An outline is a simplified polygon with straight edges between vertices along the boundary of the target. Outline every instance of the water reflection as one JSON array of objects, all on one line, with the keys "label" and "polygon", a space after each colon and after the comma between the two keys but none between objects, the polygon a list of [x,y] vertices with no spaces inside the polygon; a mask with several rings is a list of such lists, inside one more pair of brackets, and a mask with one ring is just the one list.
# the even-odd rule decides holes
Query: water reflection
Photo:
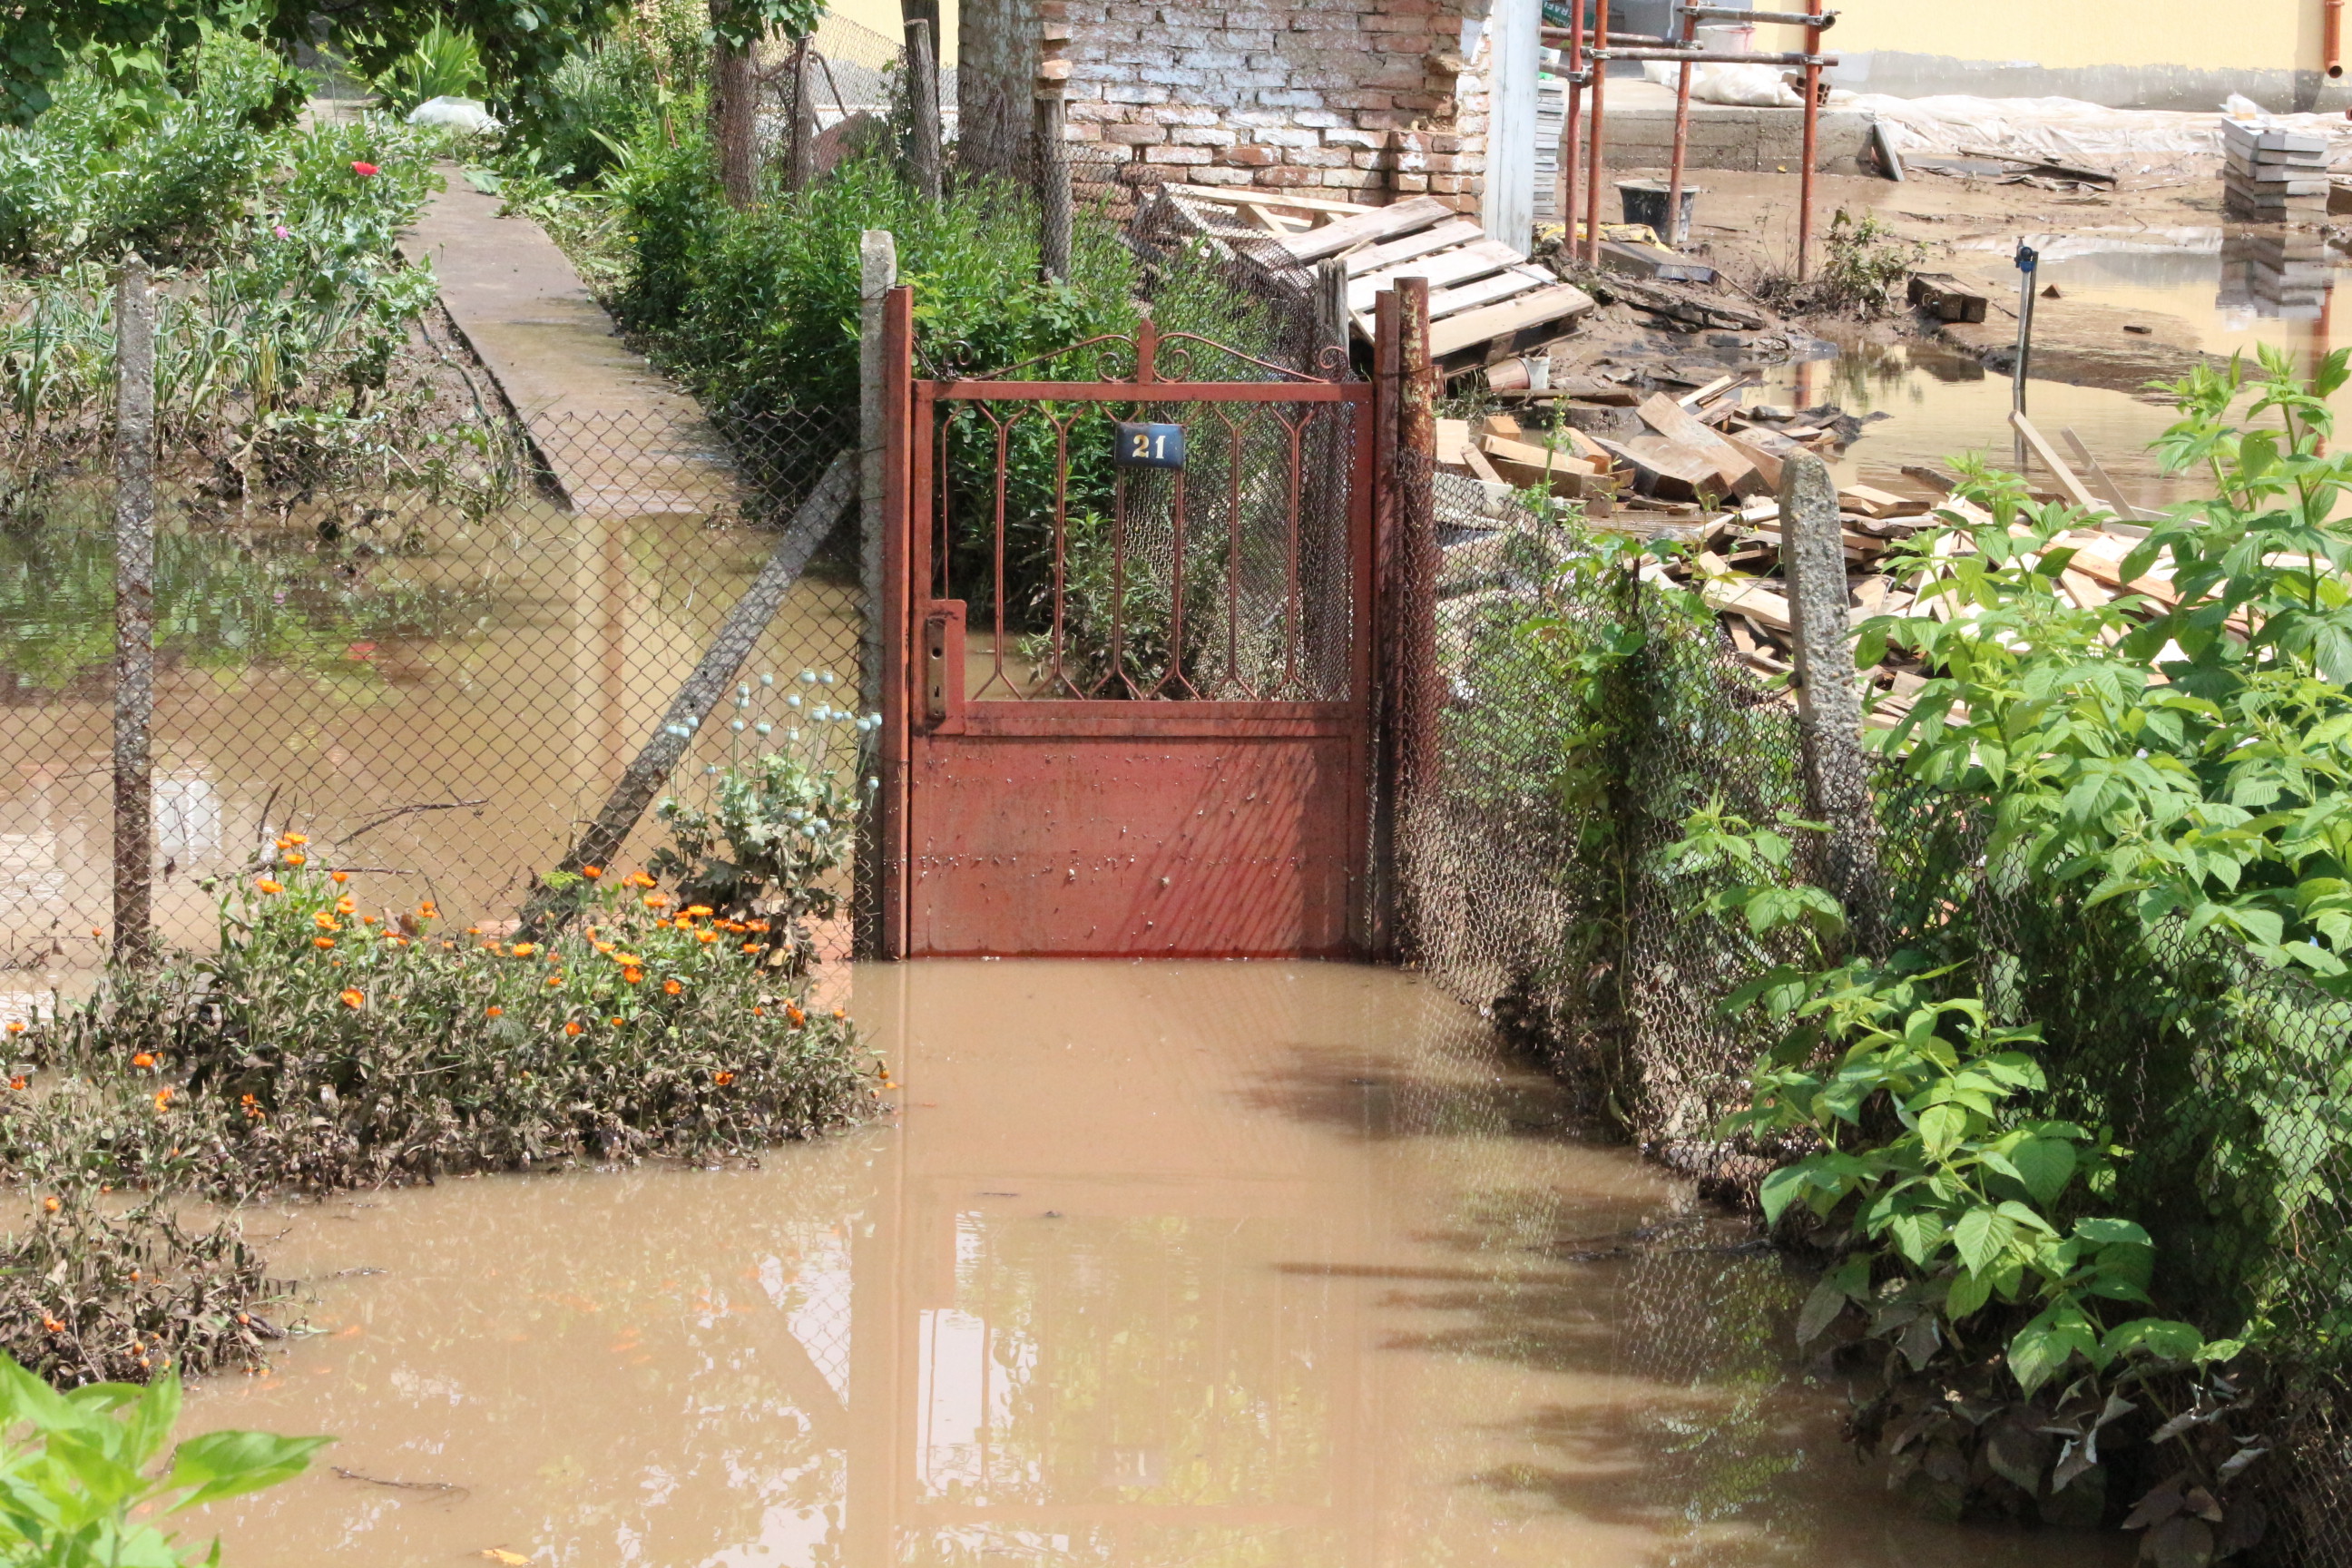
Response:
[{"label": "water reflection", "polygon": [[264,1378],[223,1380],[194,1392],[190,1420],[343,1433],[330,1470],[216,1512],[235,1562],[255,1568],[440,1563],[497,1546],[547,1564],[1118,1565],[1611,1564],[2120,1563],[2103,1539],[1954,1531],[1894,1515],[1835,1439],[1833,1396],[1790,1385],[1779,1354],[1795,1288],[1778,1261],[1629,1154],[1566,1139],[1555,1087],[1488,1057],[1477,1022],[1409,976],[1328,964],[935,963],[861,973],[859,1002],[908,1088],[898,1124],[775,1154],[762,1171],[619,1173],[459,1183],[289,1211],[274,1257],[318,1281],[317,1327]]}]

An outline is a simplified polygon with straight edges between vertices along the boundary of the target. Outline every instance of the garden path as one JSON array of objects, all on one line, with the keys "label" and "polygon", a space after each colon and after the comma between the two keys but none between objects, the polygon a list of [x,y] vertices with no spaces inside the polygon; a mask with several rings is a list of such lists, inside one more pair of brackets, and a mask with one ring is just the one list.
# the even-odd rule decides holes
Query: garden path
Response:
[{"label": "garden path", "polygon": [[455,164],[439,165],[447,188],[432,197],[401,247],[411,262],[430,262],[440,282],[442,300],[456,327],[489,372],[527,430],[568,503],[580,511],[614,516],[709,512],[719,509],[732,492],[732,472],[719,441],[693,400],[664,381],[642,357],[628,348],[562,250],[530,218],[500,216],[500,199],[473,189]]}]

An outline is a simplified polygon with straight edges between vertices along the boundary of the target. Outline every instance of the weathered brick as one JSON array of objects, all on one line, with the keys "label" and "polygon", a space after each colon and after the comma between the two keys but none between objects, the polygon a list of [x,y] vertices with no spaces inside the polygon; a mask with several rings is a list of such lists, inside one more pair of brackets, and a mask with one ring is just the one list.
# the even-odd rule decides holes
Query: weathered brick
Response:
[{"label": "weathered brick", "polygon": [[1076,98],[1074,91],[1066,107],[1066,118],[1072,122],[1116,121],[1125,119],[1125,111],[1122,106],[1103,103],[1098,99],[1082,100]]},{"label": "weathered brick", "polygon": [[1176,57],[1177,63],[1183,68],[1220,71],[1243,68],[1248,58],[1241,52],[1205,47],[1181,49]]},{"label": "weathered brick", "polygon": [[1427,132],[1427,152],[1440,153],[1459,153],[1462,149],[1462,140],[1458,134],[1441,132]]},{"label": "weathered brick", "polygon": [[1149,83],[1120,82],[1106,84],[1104,96],[1107,101],[1143,104],[1154,104],[1167,101],[1170,95],[1167,88],[1163,85]]},{"label": "weathered brick", "polygon": [[1177,67],[1146,67],[1139,72],[1142,81],[1181,88],[1196,88],[1205,85],[1210,79],[1205,71]]},{"label": "weathered brick", "polygon": [[1230,147],[1237,144],[1239,132],[1229,129],[1211,127],[1181,127],[1170,132],[1168,139],[1171,143],[1209,147]]},{"label": "weathered brick", "polygon": [[1270,166],[1280,163],[1280,154],[1274,147],[1238,145],[1221,150],[1216,161],[1228,165],[1248,167]]},{"label": "weathered brick", "polygon": [[1137,118],[1144,121],[1171,127],[1201,127],[1217,125],[1221,117],[1215,109],[1203,105],[1187,105],[1169,104],[1151,108],[1139,111]]},{"label": "weathered brick", "polygon": [[1318,184],[1315,171],[1286,166],[1276,166],[1258,170],[1254,182],[1256,185],[1276,188],[1288,188]]},{"label": "weathered brick", "polygon": [[1391,154],[1383,151],[1359,149],[1350,153],[1350,163],[1354,168],[1385,170],[1391,167],[1393,161]]},{"label": "weathered brick", "polygon": [[1168,140],[1168,130],[1160,125],[1136,123],[1102,125],[1100,132],[1101,140],[1108,143],[1129,146],[1142,146],[1160,143]]},{"label": "weathered brick", "polygon": [[1433,174],[1429,176],[1431,192],[1441,195],[1466,193],[1469,188],[1467,177],[1458,174]]},{"label": "weathered brick", "polygon": [[1287,149],[1284,156],[1285,163],[1297,167],[1328,168],[1350,166],[1352,159],[1351,151],[1342,148],[1306,147]]},{"label": "weathered brick", "polygon": [[1417,195],[1428,192],[1428,177],[1424,174],[1403,173],[1396,173],[1390,176],[1389,184],[1391,190],[1401,195]]},{"label": "weathered brick", "polygon": [[1310,91],[1278,88],[1268,88],[1257,93],[1257,101],[1265,107],[1296,109],[1318,107],[1321,105],[1320,95]]},{"label": "weathered brick", "polygon": [[1335,123],[1335,128],[1323,130],[1323,139],[1325,145],[1370,149],[1377,149],[1384,145],[1387,139],[1386,133],[1339,126]]},{"label": "weathered brick", "polygon": [[1176,166],[1207,165],[1213,158],[1212,150],[1206,147],[1192,146],[1162,145],[1145,148],[1143,154],[1144,161],[1150,163]]},{"label": "weathered brick", "polygon": [[1375,89],[1352,89],[1349,90],[1327,94],[1327,101],[1333,109],[1345,110],[1384,110],[1393,107],[1395,95],[1390,91]]},{"label": "weathered brick", "polygon": [[1269,147],[1305,148],[1320,146],[1322,138],[1318,132],[1300,127],[1266,127],[1255,134],[1254,141]]},{"label": "weathered brick", "polygon": [[1188,175],[1189,183],[1204,184],[1231,185],[1249,184],[1253,178],[1253,170],[1213,165],[1192,170]]},{"label": "weathered brick", "polygon": [[1335,191],[1368,191],[1381,188],[1386,184],[1386,175],[1379,172],[1346,168],[1342,169],[1328,169],[1321,172],[1320,183],[1325,189]]}]

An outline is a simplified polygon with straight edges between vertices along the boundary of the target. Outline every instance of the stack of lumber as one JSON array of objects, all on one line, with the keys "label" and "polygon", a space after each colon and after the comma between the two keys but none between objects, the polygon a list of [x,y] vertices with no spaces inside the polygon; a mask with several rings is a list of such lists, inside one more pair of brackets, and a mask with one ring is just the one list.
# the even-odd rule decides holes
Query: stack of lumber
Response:
[{"label": "stack of lumber", "polygon": [[1330,258],[1342,258],[1348,274],[1347,309],[1359,334],[1370,339],[1374,297],[1404,277],[1422,277],[1429,282],[1433,357],[1450,376],[1529,352],[1569,331],[1577,318],[1595,308],[1591,295],[1532,262],[1525,252],[1487,237],[1479,225],[1434,197],[1422,196],[1382,207],[1293,198],[1279,191],[1170,184],[1160,190],[1181,206],[1251,214],[1297,266],[1310,266]]},{"label": "stack of lumber", "polygon": [[2221,122],[2224,160],[2225,211],[2230,217],[2251,221],[2319,224],[2326,220],[2328,195],[2327,142],[2317,133],[2294,132],[2224,118]]}]

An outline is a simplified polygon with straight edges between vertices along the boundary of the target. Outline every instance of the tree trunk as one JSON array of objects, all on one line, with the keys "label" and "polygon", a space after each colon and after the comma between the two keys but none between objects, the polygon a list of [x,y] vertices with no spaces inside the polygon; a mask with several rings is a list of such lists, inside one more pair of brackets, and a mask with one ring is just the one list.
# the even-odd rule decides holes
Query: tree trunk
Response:
[{"label": "tree trunk", "polygon": [[[730,203],[739,209],[749,208],[757,199],[759,170],[756,121],[759,84],[751,48],[731,49],[722,42],[714,42],[711,63],[710,125],[719,153],[720,179]],[[714,26],[723,26],[730,0],[709,0]]]}]

